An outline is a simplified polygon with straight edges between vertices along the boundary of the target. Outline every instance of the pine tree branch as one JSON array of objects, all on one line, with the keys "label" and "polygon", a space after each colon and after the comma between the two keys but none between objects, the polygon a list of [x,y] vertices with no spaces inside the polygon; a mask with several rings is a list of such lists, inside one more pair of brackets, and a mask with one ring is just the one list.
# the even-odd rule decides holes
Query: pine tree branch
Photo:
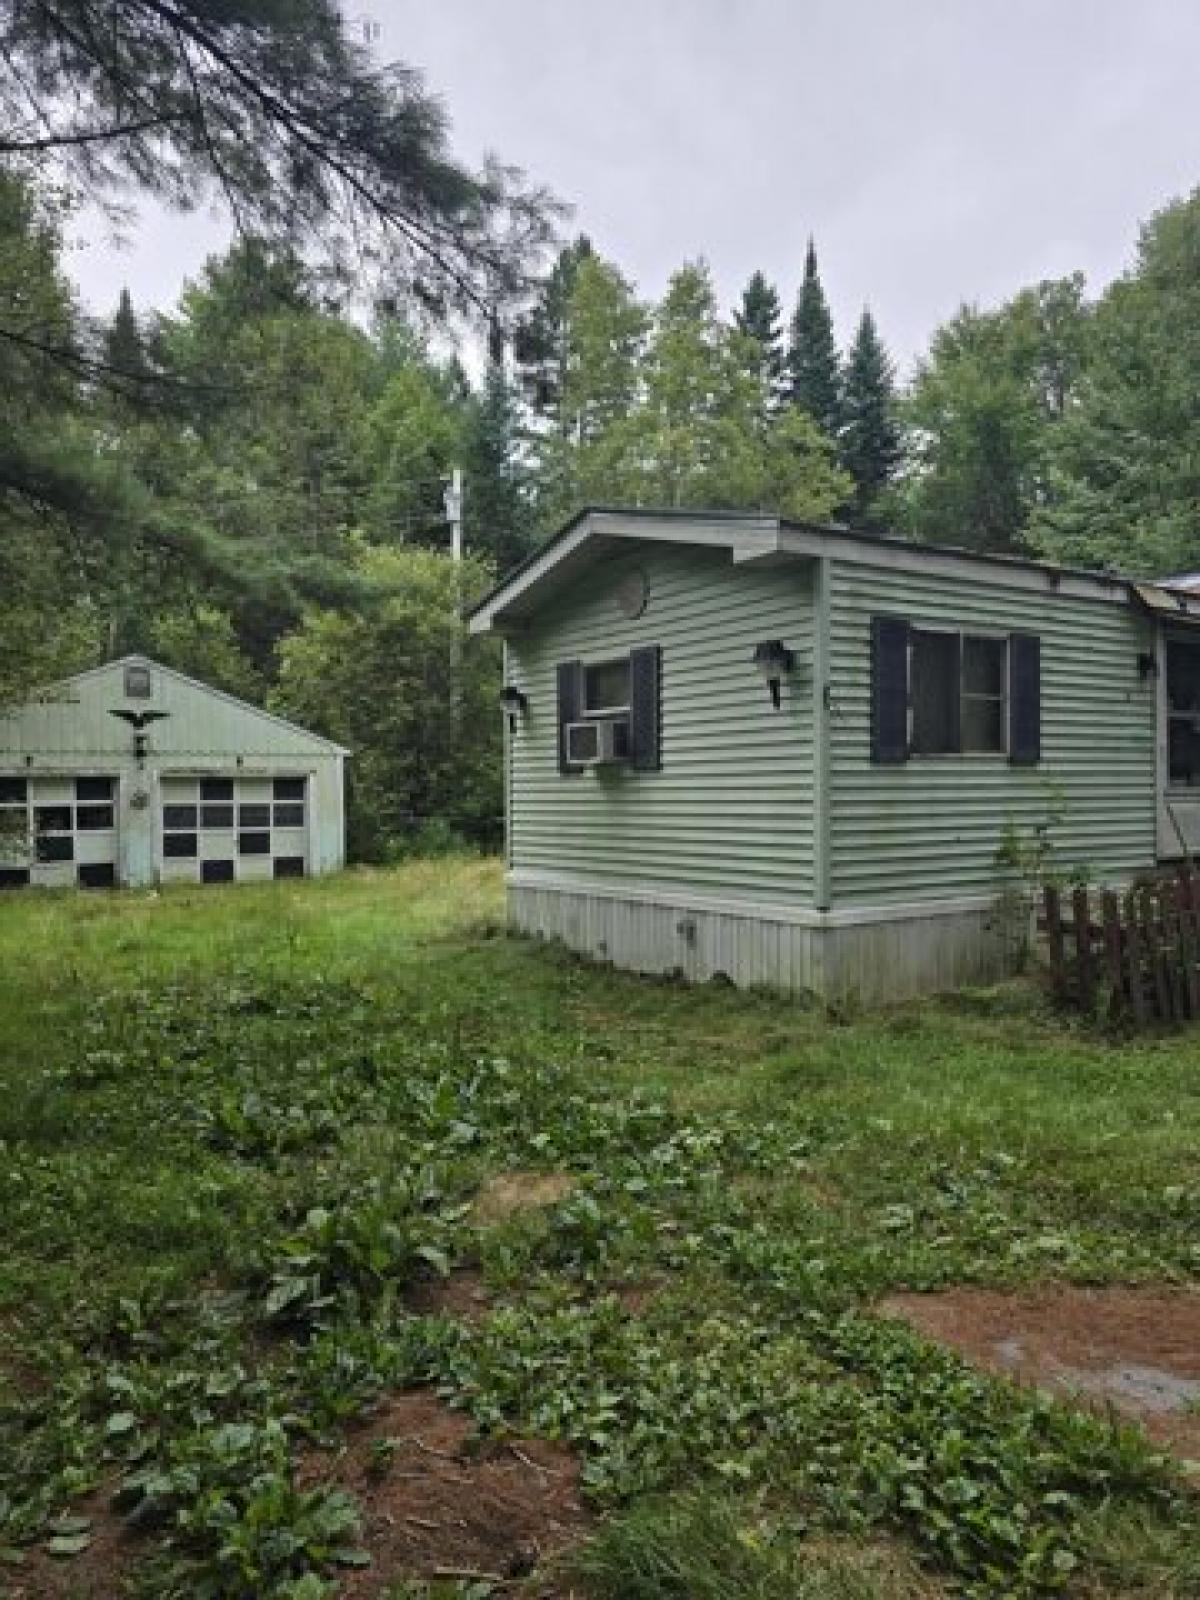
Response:
[{"label": "pine tree branch", "polygon": [[50,133],[41,138],[24,140],[0,140],[0,156],[32,154],[131,137],[154,129],[186,120],[181,113],[162,113],[131,122],[116,125],[108,128]]}]

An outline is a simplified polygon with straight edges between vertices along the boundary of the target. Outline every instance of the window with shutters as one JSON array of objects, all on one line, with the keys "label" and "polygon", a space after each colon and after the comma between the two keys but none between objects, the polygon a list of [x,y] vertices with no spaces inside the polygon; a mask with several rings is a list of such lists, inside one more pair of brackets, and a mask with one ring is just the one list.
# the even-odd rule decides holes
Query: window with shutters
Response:
[{"label": "window with shutters", "polygon": [[661,769],[661,648],[656,644],[637,646],[624,657],[586,664],[578,661],[559,662],[557,670],[558,728],[558,767],[563,776],[577,776],[596,763],[596,758],[586,753],[593,723],[611,723],[613,757],[634,772],[653,772]]}]

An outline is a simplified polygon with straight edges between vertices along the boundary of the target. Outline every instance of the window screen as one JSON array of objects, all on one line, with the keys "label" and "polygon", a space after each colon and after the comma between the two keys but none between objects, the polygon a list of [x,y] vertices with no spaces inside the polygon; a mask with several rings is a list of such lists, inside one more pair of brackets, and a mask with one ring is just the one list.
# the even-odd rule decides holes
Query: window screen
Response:
[{"label": "window screen", "polygon": [[52,835],[38,835],[36,841],[36,858],[41,863],[69,862],[74,860],[74,839],[72,834]]},{"label": "window screen", "polygon": [[240,826],[254,828],[269,827],[271,822],[271,807],[267,804],[250,803],[240,805],[238,821]]},{"label": "window screen", "polygon": [[140,665],[127,665],[124,674],[124,691],[127,698],[149,698],[152,691],[151,675],[148,667]]},{"label": "window screen", "polygon": [[163,838],[163,858],[179,859],[195,858],[198,853],[197,836],[196,832],[178,832],[165,834]]},{"label": "window screen", "polygon": [[304,858],[300,856],[276,857],[273,865],[275,878],[302,878],[304,874]]},{"label": "window screen", "polygon": [[964,636],[962,644],[962,685],[961,718],[962,746],[963,751],[1002,752],[1005,747],[1005,707],[1007,664],[1007,647],[1004,639]]},{"label": "window screen", "polygon": [[234,862],[230,860],[209,860],[203,862],[201,866],[201,882],[206,883],[232,882],[234,878]]},{"label": "window screen", "polygon": [[234,783],[232,779],[222,778],[205,778],[200,781],[200,797],[202,801],[232,801],[234,796]]},{"label": "window screen", "polygon": [[27,780],[22,777],[0,776],[0,804],[7,805],[12,804],[25,805],[27,797]]},{"label": "window screen", "polygon": [[76,799],[80,801],[110,801],[113,796],[114,780],[110,777],[78,777],[75,782]]},{"label": "window screen", "polygon": [[111,863],[88,863],[79,865],[77,872],[77,882],[81,888],[115,888],[115,866]]},{"label": "window screen", "polygon": [[219,804],[203,804],[200,809],[200,816],[201,826],[207,829],[232,829],[234,824],[234,806],[230,804]]},{"label": "window screen", "polygon": [[300,803],[287,802],[274,804],[274,826],[282,828],[298,828],[304,826],[305,818],[304,806]]},{"label": "window screen", "polygon": [[176,804],[163,806],[163,829],[194,829],[197,825],[197,808],[193,805],[183,805]]},{"label": "window screen", "polygon": [[0,890],[13,889],[29,886],[30,874],[28,868],[0,867]]},{"label": "window screen", "polygon": [[282,777],[274,779],[273,790],[273,796],[275,800],[291,800],[304,801],[306,781],[303,777],[295,778],[288,778]]},{"label": "window screen", "polygon": [[240,855],[270,855],[270,831],[254,832],[243,831],[238,834],[238,850]]}]

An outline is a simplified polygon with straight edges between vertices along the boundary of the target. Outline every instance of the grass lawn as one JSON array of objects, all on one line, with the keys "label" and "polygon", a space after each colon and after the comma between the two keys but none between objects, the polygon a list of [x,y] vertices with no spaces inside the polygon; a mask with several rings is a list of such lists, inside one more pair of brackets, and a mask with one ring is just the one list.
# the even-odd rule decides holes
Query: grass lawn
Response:
[{"label": "grass lawn", "polygon": [[[1200,1591],[1200,1507],[1183,1468],[1130,1427],[984,1375],[871,1308],[888,1292],[965,1285],[1195,1283],[1200,1279],[1200,1054],[1194,1032],[1118,1045],[1047,1014],[1033,986],[1016,984],[847,1021],[774,997],[635,980],[503,935],[499,867],[451,860],[321,882],[105,896],[11,895],[0,908],[0,1596],[568,1595],[679,1600],[904,1597],[942,1593],[1196,1596]],[[529,1574],[469,1563],[417,1581],[387,1570],[337,1466],[371,1419],[415,1386],[431,1386],[482,1440],[557,1440],[578,1471],[587,1537]],[[403,1439],[370,1435],[369,1477],[398,1495],[411,1472]]]}]

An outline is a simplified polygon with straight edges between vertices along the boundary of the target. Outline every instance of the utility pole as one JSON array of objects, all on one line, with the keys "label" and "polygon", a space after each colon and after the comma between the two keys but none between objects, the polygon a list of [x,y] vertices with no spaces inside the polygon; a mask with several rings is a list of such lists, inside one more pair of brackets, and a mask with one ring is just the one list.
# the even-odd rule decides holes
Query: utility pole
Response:
[{"label": "utility pole", "polygon": [[454,629],[451,642],[450,681],[451,713],[456,725],[461,715],[462,640],[461,635],[461,565],[463,557],[463,469],[454,467],[444,495],[444,509],[451,531],[451,554],[453,565]]}]

